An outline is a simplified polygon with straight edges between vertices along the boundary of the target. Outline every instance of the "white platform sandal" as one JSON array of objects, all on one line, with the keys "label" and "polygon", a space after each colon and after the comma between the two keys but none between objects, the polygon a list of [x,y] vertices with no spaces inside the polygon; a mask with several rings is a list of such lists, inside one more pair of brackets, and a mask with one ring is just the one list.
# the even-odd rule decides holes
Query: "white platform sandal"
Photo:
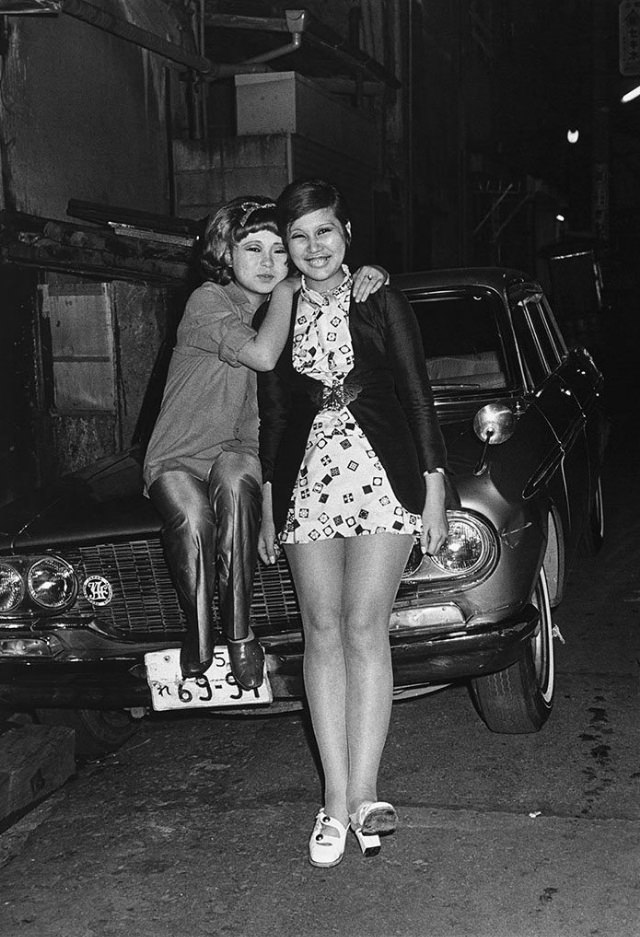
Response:
[{"label": "white platform sandal", "polygon": [[335,818],[329,816],[323,808],[318,812],[309,842],[309,861],[314,867],[327,868],[335,866],[341,862],[344,855],[348,828]]},{"label": "white platform sandal", "polygon": [[380,835],[388,835],[394,832],[397,826],[398,818],[394,807],[389,802],[372,802],[366,801],[361,803],[355,812],[350,815],[350,825],[355,835],[364,856],[368,857],[377,855],[381,849]]}]

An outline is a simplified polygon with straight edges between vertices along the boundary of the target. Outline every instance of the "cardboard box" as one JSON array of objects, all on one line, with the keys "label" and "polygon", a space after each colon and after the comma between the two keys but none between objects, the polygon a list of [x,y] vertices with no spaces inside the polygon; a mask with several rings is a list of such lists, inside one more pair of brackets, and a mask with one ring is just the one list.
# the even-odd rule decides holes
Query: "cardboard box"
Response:
[{"label": "cardboard box", "polygon": [[237,130],[238,135],[296,134],[332,149],[372,167],[377,167],[380,156],[379,134],[375,122],[361,111],[340,102],[312,81],[293,71],[235,75]]}]

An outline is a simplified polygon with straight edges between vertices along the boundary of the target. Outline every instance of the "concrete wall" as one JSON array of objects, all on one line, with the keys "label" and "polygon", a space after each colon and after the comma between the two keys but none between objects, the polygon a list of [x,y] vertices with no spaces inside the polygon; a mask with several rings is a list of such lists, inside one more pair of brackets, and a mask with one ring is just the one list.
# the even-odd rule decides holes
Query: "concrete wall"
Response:
[{"label": "concrete wall", "polygon": [[259,194],[275,198],[290,179],[290,160],[287,137],[284,133],[240,138],[230,137],[209,140],[208,146],[199,141],[181,140],[174,144],[175,173],[178,214],[182,217],[198,219],[205,217],[229,199],[246,194]]},{"label": "concrete wall", "polygon": [[350,264],[376,261],[374,218],[374,172],[370,165],[335,149],[328,138],[323,145],[298,134],[281,133],[230,138],[204,150],[194,142],[178,142],[175,148],[176,188],[180,216],[202,219],[229,199],[242,195],[259,194],[276,198],[286,184],[297,177],[327,177],[347,194],[351,211],[354,235],[349,257]]}]

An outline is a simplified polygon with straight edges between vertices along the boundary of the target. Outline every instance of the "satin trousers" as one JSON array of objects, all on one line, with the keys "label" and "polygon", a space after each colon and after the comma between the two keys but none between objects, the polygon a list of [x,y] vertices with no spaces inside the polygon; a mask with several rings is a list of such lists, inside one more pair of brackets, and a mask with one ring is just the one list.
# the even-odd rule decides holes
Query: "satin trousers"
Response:
[{"label": "satin trousers", "polygon": [[213,599],[217,585],[221,629],[227,639],[246,638],[249,631],[253,578],[257,561],[257,543],[261,512],[261,468],[257,458],[246,453],[222,452],[213,462],[207,482],[184,471],[174,470],[165,472],[150,486],[149,495],[163,521],[162,535],[165,554],[187,625],[187,633],[183,646],[183,656],[191,663],[211,661],[213,653],[215,629]]}]

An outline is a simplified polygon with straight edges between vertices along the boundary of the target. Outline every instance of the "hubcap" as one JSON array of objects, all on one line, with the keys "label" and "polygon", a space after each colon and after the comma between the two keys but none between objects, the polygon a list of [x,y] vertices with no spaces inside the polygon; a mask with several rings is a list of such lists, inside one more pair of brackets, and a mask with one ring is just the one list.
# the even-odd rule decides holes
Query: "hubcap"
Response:
[{"label": "hubcap", "polygon": [[532,601],[539,611],[539,623],[532,640],[532,648],[536,677],[538,686],[545,703],[550,704],[553,698],[555,677],[553,635],[553,627],[546,576],[541,568]]}]

